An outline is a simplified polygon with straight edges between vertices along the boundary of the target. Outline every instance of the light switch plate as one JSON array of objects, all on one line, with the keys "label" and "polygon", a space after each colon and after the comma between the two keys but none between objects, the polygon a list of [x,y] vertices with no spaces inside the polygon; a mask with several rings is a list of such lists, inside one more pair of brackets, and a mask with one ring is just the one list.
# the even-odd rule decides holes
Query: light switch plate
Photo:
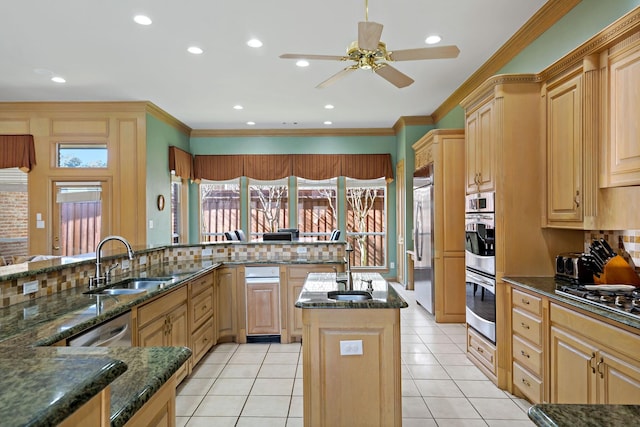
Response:
[{"label": "light switch plate", "polygon": [[39,288],[39,282],[40,281],[36,280],[35,281],[25,282],[23,285],[23,295],[25,295],[37,292]]},{"label": "light switch plate", "polygon": [[305,247],[299,247],[295,249],[298,254],[302,254],[307,253],[307,248]]},{"label": "light switch plate", "polygon": [[362,340],[348,340],[344,341],[340,341],[340,353],[342,356],[351,355],[362,355],[363,351]]},{"label": "light switch plate", "polygon": [[203,257],[208,256],[212,256],[213,254],[213,249],[211,248],[206,248],[202,250],[201,255]]},{"label": "light switch plate", "polygon": [[130,268],[130,261],[128,259],[124,259],[123,261],[122,259],[121,268],[123,270],[125,270]]},{"label": "light switch plate", "polygon": [[139,264],[141,265],[145,265],[147,262],[147,256],[145,255],[143,255],[139,257]]}]

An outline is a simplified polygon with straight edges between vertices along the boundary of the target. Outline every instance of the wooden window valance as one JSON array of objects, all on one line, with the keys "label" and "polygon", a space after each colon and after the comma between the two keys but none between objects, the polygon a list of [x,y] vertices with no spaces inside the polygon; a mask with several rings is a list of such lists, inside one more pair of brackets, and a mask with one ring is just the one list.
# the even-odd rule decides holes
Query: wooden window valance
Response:
[{"label": "wooden window valance", "polygon": [[171,146],[169,148],[169,171],[175,171],[175,175],[184,179],[194,180],[193,165],[193,158],[191,154],[177,147]]},{"label": "wooden window valance", "polygon": [[342,176],[358,179],[374,179],[384,177],[387,182],[393,181],[393,169],[390,154],[287,154],[267,155],[195,155],[194,160],[194,177],[196,181],[203,179],[215,181],[223,181],[237,178],[243,176],[260,180],[276,180],[291,176],[317,180],[327,179]]},{"label": "wooden window valance", "polygon": [[0,168],[12,168],[17,167],[24,172],[29,172],[36,165],[34,140],[33,135],[0,135]]}]

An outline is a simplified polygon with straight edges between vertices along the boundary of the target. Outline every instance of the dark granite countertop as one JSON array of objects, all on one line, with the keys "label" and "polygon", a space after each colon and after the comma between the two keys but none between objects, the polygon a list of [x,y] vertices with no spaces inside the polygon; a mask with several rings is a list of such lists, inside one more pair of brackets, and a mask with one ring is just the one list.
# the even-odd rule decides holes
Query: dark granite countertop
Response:
[{"label": "dark granite countertop", "polygon": [[345,309],[397,309],[409,306],[404,300],[387,282],[379,273],[353,273],[353,290],[367,290],[367,281],[371,280],[373,289],[372,295],[372,299],[363,301],[341,301],[329,299],[326,293],[330,291],[339,290],[339,285],[336,281],[336,273],[310,273],[305,281],[303,288],[299,297],[295,304],[296,307],[307,309],[326,309],[330,308]]},{"label": "dark granite countertop", "polygon": [[503,277],[504,281],[523,288],[532,291],[569,306],[575,307],[585,311],[620,323],[640,330],[640,319],[634,317],[621,312],[617,312],[573,299],[555,293],[556,285],[564,283],[558,281],[553,277]]},{"label": "dark granite countertop", "polygon": [[584,427],[624,427],[638,425],[640,422],[640,405],[595,405],[567,404],[538,404],[529,408],[528,413],[529,418],[538,426],[543,427],[573,427],[577,426]]},{"label": "dark granite countertop", "polygon": [[78,409],[125,372],[127,368],[126,362],[113,358],[108,354],[97,354],[91,349],[83,349],[70,355],[62,348],[22,348],[18,349],[0,348],[0,425],[5,426],[55,426]]}]

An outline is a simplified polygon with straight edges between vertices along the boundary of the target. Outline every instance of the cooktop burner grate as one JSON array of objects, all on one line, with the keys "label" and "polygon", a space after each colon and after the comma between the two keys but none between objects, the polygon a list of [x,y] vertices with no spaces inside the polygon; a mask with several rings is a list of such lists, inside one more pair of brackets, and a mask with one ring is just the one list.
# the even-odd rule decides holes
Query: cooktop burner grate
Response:
[{"label": "cooktop burner grate", "polygon": [[620,314],[629,316],[635,319],[640,319],[640,289],[629,291],[590,290],[582,285],[568,284],[566,285],[557,285],[555,293],[585,303],[589,304]]}]

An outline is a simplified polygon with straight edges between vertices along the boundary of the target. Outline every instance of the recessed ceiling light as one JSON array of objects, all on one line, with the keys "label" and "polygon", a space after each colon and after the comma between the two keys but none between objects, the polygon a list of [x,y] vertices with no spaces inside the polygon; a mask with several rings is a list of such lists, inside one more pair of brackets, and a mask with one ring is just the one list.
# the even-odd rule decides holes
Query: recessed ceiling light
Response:
[{"label": "recessed ceiling light", "polygon": [[241,105],[234,105],[233,109],[234,108],[236,110],[242,110],[243,108],[243,106]]},{"label": "recessed ceiling light", "polygon": [[328,104],[323,107],[326,109],[334,109],[334,106],[332,104]]},{"label": "recessed ceiling light", "polygon": [[51,78],[52,81],[58,83],[65,83],[66,81],[65,79],[59,76],[55,76]]},{"label": "recessed ceiling light", "polygon": [[297,66],[300,67],[307,67],[309,66],[309,62],[305,60],[298,60],[296,63]]},{"label": "recessed ceiling light", "polygon": [[252,121],[249,121],[245,123],[250,126],[254,126],[256,123]]},{"label": "recessed ceiling light", "polygon": [[437,35],[431,35],[427,37],[425,41],[428,44],[435,44],[440,42],[441,41],[441,37]]},{"label": "recessed ceiling light", "polygon": [[187,49],[189,53],[191,53],[197,55],[204,53],[202,52],[204,51],[200,48],[196,46],[192,46]]},{"label": "recessed ceiling light", "polygon": [[247,45],[254,48],[258,48],[263,46],[263,44],[260,40],[256,39],[250,39],[247,43]]},{"label": "recessed ceiling light", "polygon": [[147,16],[143,15],[137,15],[133,18],[136,23],[147,26],[152,24],[152,20]]},{"label": "recessed ceiling light", "polygon": [[324,124],[326,125],[330,125],[333,123],[330,121],[324,121]]}]

